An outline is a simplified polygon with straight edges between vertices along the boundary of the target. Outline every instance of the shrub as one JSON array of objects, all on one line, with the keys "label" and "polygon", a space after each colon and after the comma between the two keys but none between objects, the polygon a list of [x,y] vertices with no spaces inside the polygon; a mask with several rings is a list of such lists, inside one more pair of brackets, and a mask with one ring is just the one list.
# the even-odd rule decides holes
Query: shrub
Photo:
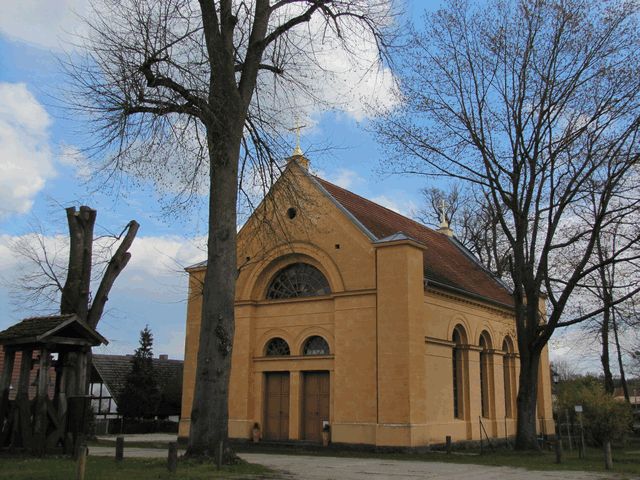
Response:
[{"label": "shrub", "polygon": [[630,406],[626,403],[615,399],[606,393],[599,380],[594,377],[585,377],[567,381],[560,385],[558,391],[557,404],[560,409],[570,411],[573,422],[577,421],[574,409],[575,405],[583,405],[583,423],[587,439],[597,445],[601,445],[608,441],[620,439],[624,434],[629,432],[632,420],[632,414]]}]

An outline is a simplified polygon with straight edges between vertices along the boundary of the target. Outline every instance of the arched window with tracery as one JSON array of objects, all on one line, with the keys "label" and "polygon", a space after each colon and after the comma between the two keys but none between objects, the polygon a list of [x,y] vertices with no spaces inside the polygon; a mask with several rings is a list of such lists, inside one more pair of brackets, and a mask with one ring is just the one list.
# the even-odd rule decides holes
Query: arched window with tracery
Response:
[{"label": "arched window with tracery", "polygon": [[465,357],[462,347],[466,342],[466,336],[463,327],[459,326],[454,329],[452,337],[453,346],[452,351],[452,377],[453,393],[453,408],[454,418],[464,419],[464,377],[465,367],[464,363]]},{"label": "arched window with tracery", "polygon": [[294,263],[280,270],[273,278],[267,290],[266,299],[282,299],[300,297],[328,295],[331,291],[329,284],[325,276],[315,267],[309,264],[303,263]]},{"label": "arched window with tracery", "polygon": [[508,418],[513,418],[513,414],[514,410],[513,406],[514,400],[514,384],[513,380],[514,364],[514,349],[510,337],[505,337],[502,348],[504,354],[503,359],[504,396],[505,408],[505,416]]},{"label": "arched window with tracery", "polygon": [[288,344],[284,339],[277,337],[270,340],[267,344],[265,348],[265,356],[290,356],[290,348]]},{"label": "arched window with tracery", "polygon": [[320,355],[329,355],[330,353],[329,346],[327,342],[323,337],[319,336],[311,336],[305,343],[303,349],[303,355],[307,356]]},{"label": "arched window with tracery", "polygon": [[490,338],[487,332],[483,332],[480,337],[479,348],[480,346],[480,380],[481,402],[481,412],[483,417],[487,418],[491,416],[490,402],[491,398],[490,386],[492,382],[490,380],[490,358],[489,351],[491,348],[491,343]]}]

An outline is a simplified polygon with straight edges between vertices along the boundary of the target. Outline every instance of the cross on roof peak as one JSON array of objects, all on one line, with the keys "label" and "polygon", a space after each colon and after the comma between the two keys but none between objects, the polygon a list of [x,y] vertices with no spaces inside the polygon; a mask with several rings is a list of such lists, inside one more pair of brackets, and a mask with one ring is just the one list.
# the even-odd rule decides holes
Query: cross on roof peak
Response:
[{"label": "cross on roof peak", "polygon": [[298,117],[296,117],[295,122],[296,122],[296,126],[288,130],[296,133],[296,146],[292,154],[292,156],[302,156],[304,155],[302,149],[301,151],[300,142],[300,133],[301,129],[306,127],[306,125],[301,125]]},{"label": "cross on roof peak", "polygon": [[449,228],[449,224],[446,215],[446,208],[447,206],[444,198],[441,198],[440,203],[440,218],[441,222],[440,224],[440,228]]}]

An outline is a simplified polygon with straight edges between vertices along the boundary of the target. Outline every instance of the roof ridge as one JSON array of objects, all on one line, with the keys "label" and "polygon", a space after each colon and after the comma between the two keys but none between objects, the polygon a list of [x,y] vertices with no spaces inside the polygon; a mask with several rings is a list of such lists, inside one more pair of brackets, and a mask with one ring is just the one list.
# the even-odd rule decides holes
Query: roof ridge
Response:
[{"label": "roof ridge", "polygon": [[413,219],[398,212],[373,201],[364,197],[345,188],[339,186],[327,180],[313,174],[312,177],[322,182],[328,183],[334,187],[344,191],[361,199],[368,203],[372,204],[378,207],[382,208],[391,213],[413,223],[418,227],[426,229],[435,234],[439,234],[436,230]]}]

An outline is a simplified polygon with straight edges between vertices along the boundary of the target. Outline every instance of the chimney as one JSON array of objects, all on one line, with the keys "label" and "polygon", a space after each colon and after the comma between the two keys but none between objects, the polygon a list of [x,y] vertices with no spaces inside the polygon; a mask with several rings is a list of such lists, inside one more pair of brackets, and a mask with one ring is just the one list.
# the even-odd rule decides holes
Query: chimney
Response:
[{"label": "chimney", "polygon": [[159,357],[160,360],[168,360],[169,358],[168,354],[160,354]]}]

